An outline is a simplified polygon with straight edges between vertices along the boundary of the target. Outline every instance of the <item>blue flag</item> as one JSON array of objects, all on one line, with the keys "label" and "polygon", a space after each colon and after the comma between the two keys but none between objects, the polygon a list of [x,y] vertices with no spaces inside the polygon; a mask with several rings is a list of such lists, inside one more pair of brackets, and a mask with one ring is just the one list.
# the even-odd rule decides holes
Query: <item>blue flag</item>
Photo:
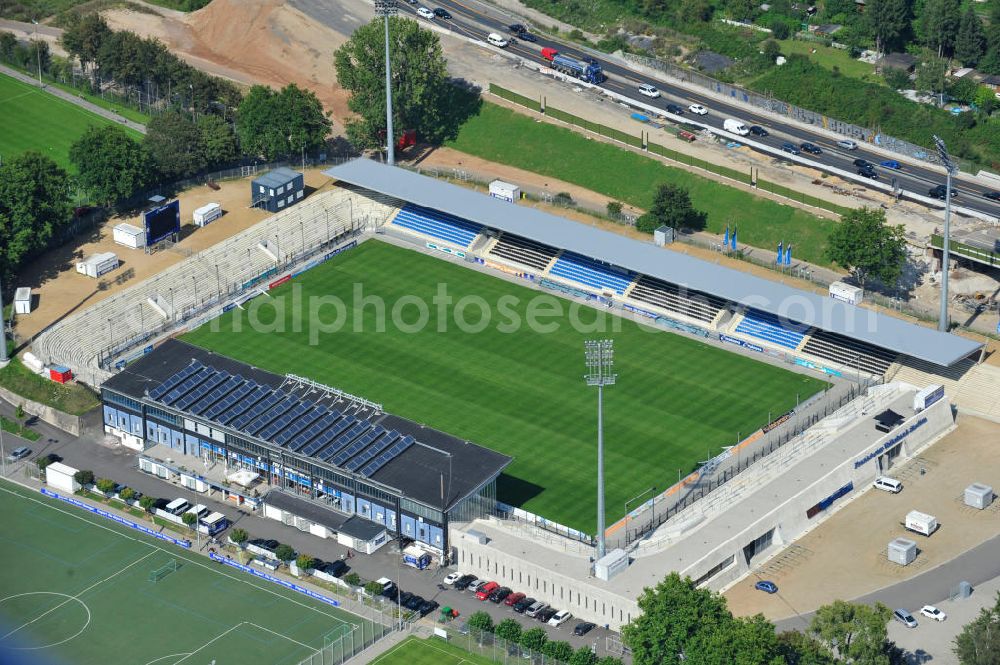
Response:
[{"label": "blue flag", "polygon": [[731,247],[732,251],[737,251],[737,238],[738,226],[735,226],[731,238]]},{"label": "blue flag", "polygon": [[728,247],[729,243],[730,232],[728,223],[724,233],[723,247]]},{"label": "blue flag", "polygon": [[779,241],[777,249],[777,254],[776,263],[780,265],[783,259],[783,241]]},{"label": "blue flag", "polygon": [[792,245],[790,244],[786,247],[785,258],[785,265],[790,266],[792,261]]}]

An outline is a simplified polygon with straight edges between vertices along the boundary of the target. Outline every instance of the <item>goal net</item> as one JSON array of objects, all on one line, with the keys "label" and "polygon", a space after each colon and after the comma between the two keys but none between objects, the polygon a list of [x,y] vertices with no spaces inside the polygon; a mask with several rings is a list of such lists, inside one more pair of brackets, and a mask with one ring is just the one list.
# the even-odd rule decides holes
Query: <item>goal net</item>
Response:
[{"label": "goal net", "polygon": [[166,564],[158,568],[151,571],[149,577],[149,581],[155,583],[160,581],[171,573],[176,571],[179,567],[178,563],[176,559],[172,559]]}]

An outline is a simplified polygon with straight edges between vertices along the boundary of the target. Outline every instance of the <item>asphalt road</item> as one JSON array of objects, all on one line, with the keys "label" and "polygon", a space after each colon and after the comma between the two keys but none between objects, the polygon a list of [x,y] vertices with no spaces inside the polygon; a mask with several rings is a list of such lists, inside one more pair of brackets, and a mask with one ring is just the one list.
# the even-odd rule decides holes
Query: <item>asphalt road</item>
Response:
[{"label": "asphalt road", "polygon": [[[891,184],[913,193],[926,196],[930,188],[945,182],[943,171],[899,155],[890,158],[879,152],[867,150],[862,143],[856,150],[844,150],[824,132],[813,132],[749,105],[727,104],[695,87],[687,88],[642,74],[605,59],[601,64],[608,78],[601,87],[665,110],[668,103],[682,106],[685,117],[720,129],[728,117],[764,127],[771,134],[766,137],[750,136],[753,140],[780,150],[786,142],[799,147],[803,142],[811,142],[823,151],[821,155],[801,155],[817,162],[820,167],[832,167],[856,173],[855,159],[863,159],[875,164],[880,182]],[[483,8],[470,1],[438,0],[428,8],[442,7],[452,14],[451,20],[435,18],[434,21],[462,36],[484,40],[489,32],[497,32],[507,37],[507,25],[514,20],[505,16],[495,8]],[[959,178],[954,185],[957,195],[952,199],[956,204],[1000,218],[1000,203],[984,198],[984,193],[1000,190],[1000,184],[991,187],[969,179]],[[586,60],[592,57],[575,46],[554,40],[546,35],[538,34],[535,44],[517,38],[507,49],[524,58],[540,63],[547,62],[540,56],[543,47],[555,48],[564,55]],[[640,95],[636,89],[643,83],[655,86],[661,93],[661,97],[653,99]],[[429,21],[416,15],[419,4],[409,4],[409,0],[399,6],[402,12],[420,21]],[[708,109],[708,115],[695,115],[687,109],[692,104],[700,104]],[[898,170],[880,166],[881,162],[896,159],[902,168]]]}]

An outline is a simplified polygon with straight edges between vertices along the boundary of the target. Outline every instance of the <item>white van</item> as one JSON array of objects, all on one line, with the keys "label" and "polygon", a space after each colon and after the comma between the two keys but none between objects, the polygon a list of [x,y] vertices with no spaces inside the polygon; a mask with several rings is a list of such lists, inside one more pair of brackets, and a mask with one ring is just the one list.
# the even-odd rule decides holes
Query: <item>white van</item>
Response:
[{"label": "white van", "polygon": [[893,493],[898,493],[902,490],[903,486],[901,482],[892,478],[884,476],[878,476],[874,482],[874,487]]},{"label": "white van", "polygon": [[508,46],[509,44],[508,40],[496,33],[490,33],[487,37],[488,43],[492,45],[497,47],[504,48]]},{"label": "white van", "polygon": [[726,119],[724,122],[724,130],[741,136],[745,136],[749,134],[749,128],[741,121],[734,119]]},{"label": "white van", "polygon": [[177,498],[166,505],[164,510],[173,515],[179,515],[188,510],[192,505],[182,498]]}]

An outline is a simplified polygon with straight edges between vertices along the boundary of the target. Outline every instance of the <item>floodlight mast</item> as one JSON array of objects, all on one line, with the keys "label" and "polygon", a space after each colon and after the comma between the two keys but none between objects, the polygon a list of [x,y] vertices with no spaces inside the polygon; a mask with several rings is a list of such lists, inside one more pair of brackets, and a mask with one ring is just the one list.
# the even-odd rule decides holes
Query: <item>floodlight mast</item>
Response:
[{"label": "floodlight mast", "polygon": [[942,247],[942,272],[940,310],[938,327],[939,331],[946,332],[950,329],[948,309],[948,269],[950,261],[950,229],[951,207],[952,178],[957,169],[956,165],[952,161],[943,140],[935,135],[933,138],[941,161],[946,170],[945,214]]},{"label": "floodlight mast", "polygon": [[604,478],[603,457],[603,387],[615,384],[617,375],[613,373],[613,340],[590,340],[585,342],[585,354],[587,373],[584,377],[587,385],[597,387],[598,395],[597,412],[598,416],[597,431],[598,452],[597,505],[597,561],[606,555]]},{"label": "floodlight mast", "polygon": [[389,18],[398,12],[396,0],[375,0],[375,7],[376,15],[384,17],[385,45],[385,76],[386,98],[386,129],[387,151],[387,165],[394,165],[395,161],[394,151],[393,120],[391,82],[390,48],[389,29]]}]

